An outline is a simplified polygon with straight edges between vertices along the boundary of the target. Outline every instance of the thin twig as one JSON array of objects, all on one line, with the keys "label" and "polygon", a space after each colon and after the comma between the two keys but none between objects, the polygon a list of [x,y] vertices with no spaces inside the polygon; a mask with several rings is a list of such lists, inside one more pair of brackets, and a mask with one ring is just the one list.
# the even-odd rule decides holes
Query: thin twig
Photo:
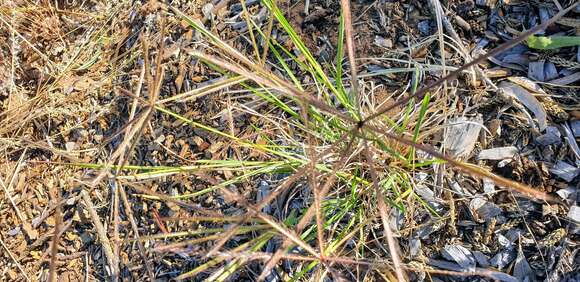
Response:
[{"label": "thin twig", "polygon": [[398,244],[390,227],[389,218],[387,208],[382,191],[378,183],[378,176],[376,171],[374,167],[374,161],[368,146],[366,140],[363,145],[366,159],[368,163],[370,175],[372,180],[372,185],[375,191],[376,196],[378,204],[378,208],[382,222],[385,233],[390,254],[398,281],[408,281],[406,274],[403,272],[402,263],[399,255]]},{"label": "thin twig", "polygon": [[165,194],[158,192],[139,186],[139,184],[131,182],[125,182],[125,184],[138,192],[142,194],[147,195],[153,196],[161,200],[168,202],[173,203],[187,210],[196,211],[203,214],[210,216],[223,216],[219,212],[206,209],[200,206],[198,206],[181,201],[174,198]]},{"label": "thin twig", "polygon": [[110,186],[112,186],[112,198],[111,205],[113,210],[112,214],[113,226],[113,240],[112,238],[113,243],[112,248],[113,246],[113,252],[116,257],[119,257],[119,240],[120,242],[119,235],[119,208],[120,210],[119,203],[119,195],[118,186],[114,185],[112,180]]},{"label": "thin twig", "polygon": [[[116,180],[111,184],[114,185],[115,197],[114,206],[115,204],[117,212],[119,208],[118,198],[121,197],[127,218],[129,219],[134,235],[135,239],[139,239],[139,231],[136,223],[134,217],[131,205],[128,202],[127,196],[124,187],[119,181]],[[143,64],[141,68],[139,79],[132,104],[129,113],[129,120],[133,119],[135,115],[145,76],[146,70],[146,66]],[[140,254],[144,262],[148,276],[151,281],[155,280],[153,269],[147,257],[143,243],[139,240],[137,240],[137,246]],[[127,160],[119,159],[115,175],[119,175]],[[118,232],[114,232],[115,246],[116,250],[118,251],[120,241],[118,237]],[[130,133],[133,125],[128,125],[125,131],[125,138],[131,138]],[[117,231],[119,217],[118,212],[114,214],[115,224],[115,231]],[[147,51],[143,53],[147,55]],[[121,155],[125,155],[124,151]]]},{"label": "thin twig", "polygon": [[[266,32],[265,34],[266,36],[264,40],[263,51],[260,63],[262,67],[263,66],[264,66],[266,62],[266,58],[269,50],[271,37],[273,26],[274,16],[270,15],[267,26]],[[274,4],[275,6],[276,4],[276,0],[272,0]]]},{"label": "thin twig", "polygon": [[242,7],[242,16],[244,19],[246,23],[250,37],[250,40],[253,47],[254,53],[255,56],[258,61],[260,61],[260,53],[258,49],[258,45],[257,44],[252,26],[250,23],[251,19],[251,15],[247,9],[245,0],[239,0]]},{"label": "thin twig", "polygon": [[[350,68],[351,72],[351,91],[355,99],[356,109],[360,111],[360,99],[358,89],[358,76],[355,51],[353,34],[352,15],[351,16],[350,0],[341,0],[341,5],[342,13],[344,20],[344,27],[346,43],[347,50],[349,61]],[[339,64],[342,62],[338,62]]]},{"label": "thin twig", "polygon": [[123,205],[124,206],[126,215],[131,225],[137,245],[140,254],[145,264],[146,268],[150,281],[155,281],[155,275],[153,269],[149,260],[146,254],[145,248],[140,240],[140,236],[138,227],[135,220],[131,205],[129,203],[127,195],[125,189],[121,183],[117,182],[117,188],[121,197]]},{"label": "thin twig", "polygon": [[119,277],[118,258],[114,256],[110,241],[107,235],[99,216],[96,211],[91,199],[86,190],[82,189],[80,192],[82,198],[91,218],[95,227],[98,236],[102,246],[102,248],[108,263],[111,270],[111,280],[116,282]]},{"label": "thin twig", "polygon": [[10,250],[5,244],[3,240],[1,234],[0,236],[0,243],[19,270],[20,270],[24,277],[27,281],[31,281],[31,280],[22,266],[15,257]]},{"label": "thin twig", "polygon": [[84,282],[89,282],[89,275],[90,269],[89,258],[89,254],[87,253],[85,254],[84,267]]},{"label": "thin twig", "polygon": [[[317,237],[319,246],[319,250],[320,254],[324,257],[324,222],[322,214],[320,188],[317,182],[317,177],[316,162],[310,162],[307,166],[310,172],[308,175],[308,182],[313,194],[316,224],[317,230]],[[307,148],[304,149],[306,153],[310,159],[314,159],[316,155],[314,139],[309,129],[311,125],[308,114],[308,105],[301,103],[302,110],[301,113],[305,130],[306,137],[307,143]]]},{"label": "thin twig", "polygon": [[22,153],[9,181],[7,187],[2,179],[0,179],[0,184],[2,187],[4,191],[5,195],[9,200],[11,204],[14,209],[19,220],[24,224],[25,220],[23,216],[11,195],[10,191],[14,183],[16,176],[18,173],[23,162],[24,157],[26,154],[26,150],[28,149],[24,149],[23,153]]},{"label": "thin twig", "polygon": [[[61,233],[62,221],[62,211],[60,203],[60,194],[57,187],[56,189],[52,186],[49,192],[52,196],[53,200],[57,203],[54,215],[55,219],[55,229],[52,240],[51,245],[51,255],[49,269],[49,277],[48,281],[52,282],[57,281],[56,265],[58,258],[57,259],[59,241]],[[59,183],[59,181],[56,182]]]},{"label": "thin twig", "polygon": [[558,9],[558,10],[562,11],[560,10],[563,10],[563,8],[559,2],[558,0],[553,0],[554,3]]},{"label": "thin twig", "polygon": [[[449,221],[447,225],[450,227],[449,233],[454,236],[458,235],[457,234],[456,223],[456,209],[455,202],[453,198],[453,195],[450,189],[444,189],[444,195],[447,199],[446,200],[449,204]],[[442,171],[445,171],[445,164],[443,164],[442,167]],[[451,186],[450,184],[449,187]]]}]

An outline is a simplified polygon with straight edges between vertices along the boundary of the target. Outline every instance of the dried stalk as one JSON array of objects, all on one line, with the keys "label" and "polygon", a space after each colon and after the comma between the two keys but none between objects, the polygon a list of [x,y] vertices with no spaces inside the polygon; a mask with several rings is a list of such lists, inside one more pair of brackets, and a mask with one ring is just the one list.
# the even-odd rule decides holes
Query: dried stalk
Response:
[{"label": "dried stalk", "polygon": [[[260,210],[281,194],[283,192],[287,190],[290,186],[301,178],[307,173],[310,168],[310,164],[306,164],[300,169],[294,173],[281,184],[273,191],[267,195],[264,199],[254,207],[256,210]],[[208,257],[212,256],[219,251],[228,240],[235,234],[235,230],[244,223],[248,221],[251,217],[255,216],[255,213],[248,211],[240,221],[232,226],[215,245],[210,251],[207,255]],[[316,163],[321,158],[330,152],[334,148],[334,144],[328,148],[321,153],[316,155],[314,158],[309,161],[309,163]]]},{"label": "dried stalk", "polygon": [[373,158],[369,149],[367,142],[365,140],[364,145],[365,157],[367,160],[369,166],[369,170],[372,181],[372,185],[375,191],[376,196],[378,203],[378,208],[382,222],[385,235],[391,258],[393,262],[394,269],[397,276],[398,281],[408,281],[407,277],[403,270],[398,248],[398,244],[390,227],[389,222],[389,215],[382,191],[379,185],[378,176],[376,171],[374,167],[374,163]]},{"label": "dried stalk", "polygon": [[[351,151],[351,147],[355,139],[351,138],[349,142],[342,151],[339,160],[335,163],[331,169],[331,173],[328,179],[326,179],[324,186],[320,190],[320,197],[324,198],[336,181],[338,177],[336,172],[346,165],[349,155],[347,153]],[[265,266],[257,281],[263,281],[268,276],[270,272],[284,256],[291,245],[291,242],[287,237],[282,244],[282,247],[278,249]],[[315,206],[311,205],[296,226],[295,231],[297,233],[301,233],[315,214]]]},{"label": "dried stalk", "polygon": [[[359,109],[360,105],[358,88],[358,82],[357,65],[355,59],[355,51],[353,35],[352,17],[351,12],[350,4],[350,0],[341,0],[341,8],[343,16],[344,22],[344,27],[346,44],[351,74],[351,91],[355,97],[356,109]],[[343,62],[338,62],[339,65]]]},{"label": "dried stalk", "polygon": [[58,248],[60,236],[62,232],[61,230],[62,224],[62,211],[60,203],[60,193],[58,193],[58,189],[54,189],[54,187],[50,187],[52,191],[48,191],[52,194],[52,197],[55,201],[57,203],[54,215],[55,219],[55,229],[52,240],[51,245],[51,257],[49,267],[49,277],[48,281],[52,282],[57,281],[56,265],[58,258],[57,259],[58,252]]},{"label": "dried stalk", "polygon": [[24,224],[25,220],[23,216],[11,195],[10,191],[18,174],[23,163],[24,156],[26,155],[27,149],[24,149],[14,170],[11,177],[10,176],[10,181],[7,186],[6,186],[4,182],[1,178],[0,180],[0,184],[2,187],[6,196],[14,209],[19,220]]},{"label": "dried stalk", "polygon": [[111,270],[111,280],[116,282],[119,277],[119,267],[118,257],[115,257],[110,242],[100,218],[95,209],[91,199],[86,190],[82,189],[80,193],[86,207],[92,220],[103,249],[107,262]]}]

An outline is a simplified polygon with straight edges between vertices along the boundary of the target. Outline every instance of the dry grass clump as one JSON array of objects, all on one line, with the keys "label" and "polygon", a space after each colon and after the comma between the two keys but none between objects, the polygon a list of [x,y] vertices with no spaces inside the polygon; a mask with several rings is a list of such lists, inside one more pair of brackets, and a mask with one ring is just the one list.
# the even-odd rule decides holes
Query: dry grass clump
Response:
[{"label": "dry grass clump", "polygon": [[[2,199],[8,200],[0,205],[2,244],[11,261],[3,264],[12,279],[79,279],[114,280],[196,279],[213,280],[336,279],[381,279],[399,281],[418,278],[426,273],[497,278],[500,273],[482,268],[465,273],[428,268],[425,254],[410,255],[410,240],[422,226],[447,226],[455,234],[456,214],[453,196],[442,188],[444,182],[463,172],[473,182],[486,178],[514,193],[544,201],[554,200],[550,195],[455,159],[440,150],[445,121],[456,113],[445,108],[454,101],[451,81],[486,59],[481,57],[430,82],[425,79],[431,66],[415,64],[400,90],[391,94],[387,88],[358,74],[349,3],[343,0],[334,65],[321,65],[274,0],[263,0],[263,12],[242,2],[238,25],[246,25],[242,31],[212,24],[222,6],[170,5],[152,1],[140,7],[125,3],[89,3],[60,6],[50,3],[34,6],[24,0],[0,7],[3,29],[0,36],[11,45],[2,52],[0,78],[7,78],[0,122]],[[445,192],[446,202],[433,204],[416,190],[419,186]],[[492,51],[487,56],[504,51],[545,26],[549,21]],[[553,17],[552,22],[571,8]],[[20,274],[9,266],[16,265]]]}]

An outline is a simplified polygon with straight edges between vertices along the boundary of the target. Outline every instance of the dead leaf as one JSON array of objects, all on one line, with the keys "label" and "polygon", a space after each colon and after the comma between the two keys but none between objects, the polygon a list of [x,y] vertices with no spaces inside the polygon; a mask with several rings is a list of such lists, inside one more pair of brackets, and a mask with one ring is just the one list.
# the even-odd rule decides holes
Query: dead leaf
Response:
[{"label": "dead leaf", "polygon": [[503,90],[505,94],[515,98],[520,102],[527,108],[532,111],[538,122],[539,127],[542,132],[547,126],[547,114],[542,104],[528,91],[524,88],[516,84],[507,81],[503,81],[499,84],[499,88]]},{"label": "dead leaf", "polygon": [[512,82],[513,82],[523,87],[529,91],[535,93],[547,95],[547,93],[536,83],[529,79],[525,77],[508,77],[507,79]]},{"label": "dead leaf", "polygon": [[573,73],[563,77],[555,79],[549,81],[550,84],[560,85],[562,86],[571,84],[579,80],[580,80],[580,72],[577,72]]}]

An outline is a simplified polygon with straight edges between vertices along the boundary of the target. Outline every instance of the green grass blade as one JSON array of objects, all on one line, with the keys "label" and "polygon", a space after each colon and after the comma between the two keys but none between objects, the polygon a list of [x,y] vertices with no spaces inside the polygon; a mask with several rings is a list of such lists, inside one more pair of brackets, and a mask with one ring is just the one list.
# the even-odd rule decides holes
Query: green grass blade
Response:
[{"label": "green grass blade", "polygon": [[[316,81],[330,90],[339,100],[344,107],[355,117],[355,109],[353,105],[341,95],[325,73],[324,72],[321,66],[316,60],[312,54],[305,45],[301,38],[294,30],[291,25],[280,10],[273,2],[272,0],[264,0],[264,3],[272,13],[289,36],[296,47],[305,58],[313,72]],[[322,91],[323,94],[326,101],[330,103],[331,99],[326,92]]]},{"label": "green grass blade", "polygon": [[580,45],[580,36],[552,36],[548,37],[542,36],[536,36],[532,35],[526,40],[528,47],[535,49],[547,50],[551,49],[555,49]]},{"label": "green grass blade", "polygon": [[344,46],[344,18],[342,12],[339,18],[339,26],[337,44],[336,69],[335,80],[337,87],[337,92],[336,94],[339,101],[344,105],[349,105],[354,107],[354,103],[355,99],[353,95],[348,95],[346,90],[342,81],[344,73],[343,72]]},{"label": "green grass blade", "polygon": [[[423,120],[424,120],[427,109],[430,102],[430,95],[426,94],[422,102],[417,122],[415,126],[414,133],[412,138],[413,142],[417,142]],[[411,148],[409,157],[413,158],[413,162],[414,162],[415,156],[415,148]]]}]

